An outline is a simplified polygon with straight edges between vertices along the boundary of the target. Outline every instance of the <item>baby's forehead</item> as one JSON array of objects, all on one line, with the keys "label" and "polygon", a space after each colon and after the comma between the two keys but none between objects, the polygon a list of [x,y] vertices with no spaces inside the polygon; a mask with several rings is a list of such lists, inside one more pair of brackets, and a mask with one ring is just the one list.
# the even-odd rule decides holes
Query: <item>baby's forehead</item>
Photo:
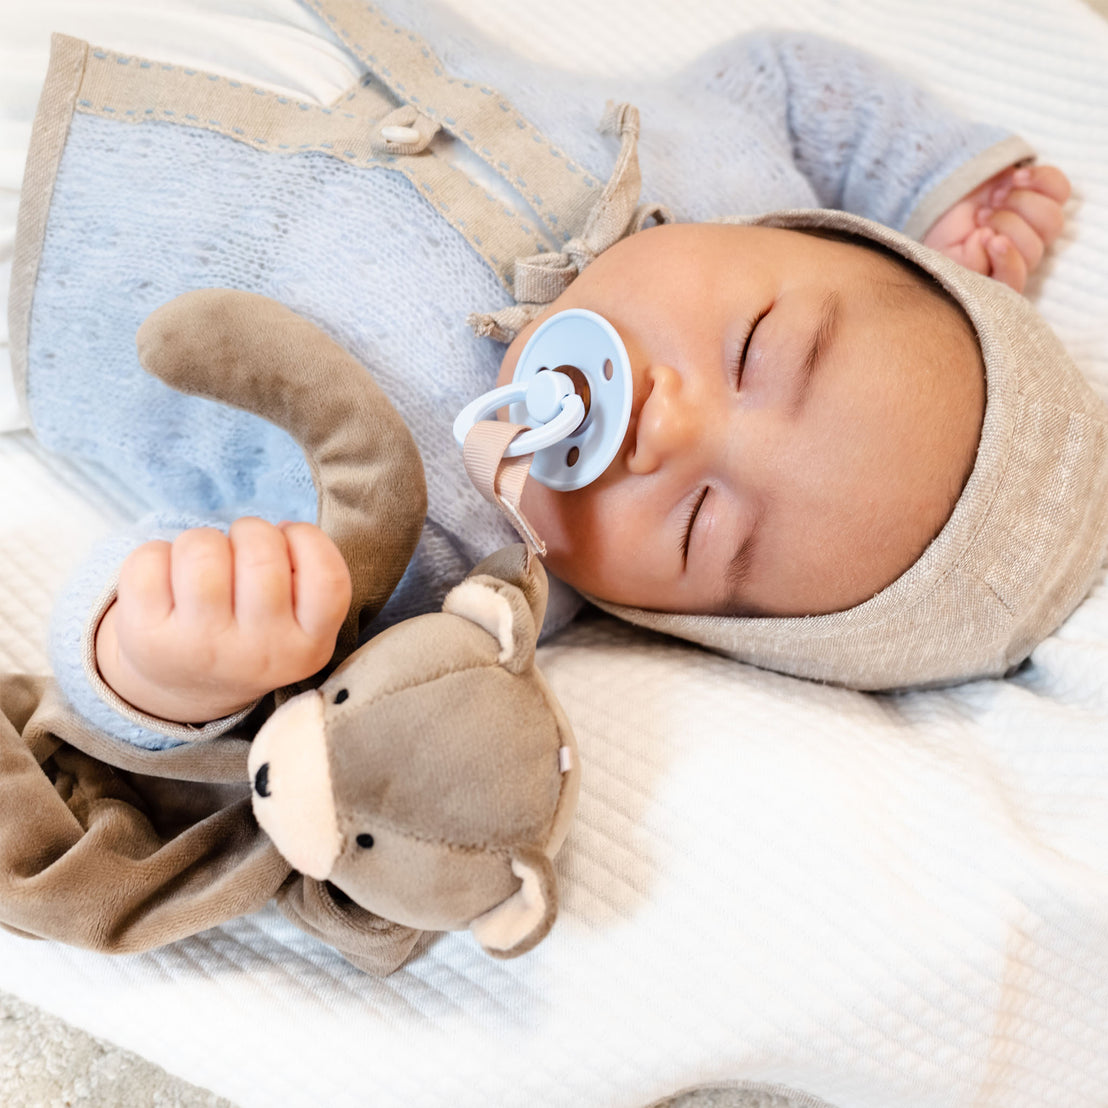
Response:
[{"label": "baby's forehead", "polygon": [[850,256],[855,264],[852,268],[851,279],[865,288],[867,294],[872,294],[881,307],[935,320],[939,312],[962,325],[961,329],[972,337],[975,346],[980,347],[975,328],[957,299],[950,295],[934,277],[911,260],[880,243],[856,234],[824,228],[789,229],[765,228],[780,231],[803,249],[806,243],[818,252],[821,244],[829,244]]},{"label": "baby's forehead", "polygon": [[731,255],[737,265],[759,259],[776,259],[806,254],[815,258],[836,256],[853,259],[854,266],[871,271],[875,279],[901,274],[920,282],[932,282],[932,278],[913,263],[880,243],[857,235],[833,229],[776,227],[722,220],[696,223],[673,223],[649,227],[617,243],[608,253],[632,256],[670,252],[705,258],[710,256]]}]

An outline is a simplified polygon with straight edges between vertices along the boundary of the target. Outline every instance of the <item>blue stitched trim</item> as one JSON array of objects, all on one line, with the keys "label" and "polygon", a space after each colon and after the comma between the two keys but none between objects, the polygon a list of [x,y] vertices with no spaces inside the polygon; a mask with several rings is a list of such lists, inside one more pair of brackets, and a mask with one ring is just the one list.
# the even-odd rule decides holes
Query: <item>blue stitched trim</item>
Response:
[{"label": "blue stitched trim", "polygon": [[[328,23],[353,52],[372,68],[377,69],[383,78],[392,78],[391,70],[385,65],[378,66],[376,57],[355,40],[354,36],[330,12],[321,10],[318,3],[308,0],[309,6]],[[553,157],[564,160],[573,173],[581,172],[560,150],[548,145],[548,153]],[[458,79],[444,73],[441,65],[435,64],[433,68],[434,76],[445,80],[448,85],[458,84]],[[394,34],[402,34],[403,30],[378,13],[377,22],[382,28],[391,29]],[[516,114],[515,119],[518,129],[527,130],[530,124]],[[475,141],[473,133],[464,129],[460,136],[472,145]],[[581,177],[584,184],[591,189],[598,183],[586,174]],[[513,110],[510,104],[498,98],[498,106],[508,114]],[[486,86],[477,86],[483,95],[492,96],[497,95],[494,90]],[[492,154],[486,146],[477,151],[491,163]],[[427,60],[434,56],[426,46],[421,44],[420,52]],[[532,138],[539,144],[546,142],[545,138],[532,129]],[[402,94],[406,87],[398,81],[392,81],[394,90]],[[521,178],[516,177],[517,186],[529,191],[527,183]],[[448,117],[443,121],[453,129],[457,124],[453,117]],[[462,88],[471,89],[475,87],[473,82],[462,80]],[[541,217],[550,224],[552,217],[548,213],[541,213]],[[424,112],[434,119],[436,114],[429,108],[423,108]],[[418,42],[418,37],[408,32],[408,41]],[[420,102],[417,97],[409,96],[408,100],[412,103]]]},{"label": "blue stitched trim", "polygon": [[[255,146],[286,151],[294,149],[288,142],[272,146],[268,140],[259,136],[250,138],[241,127],[226,127],[220,120],[208,119],[207,125],[226,135],[236,136]],[[180,68],[171,64],[159,64],[164,72],[178,71],[189,77],[202,76],[213,82],[225,81],[230,88],[240,89],[244,87],[243,82],[192,69]],[[450,212],[450,207],[427,182],[417,182],[399,165],[398,170],[421,190],[443,214]],[[329,14],[321,13],[358,55],[371,66],[376,66],[376,58],[340,28]],[[113,60],[120,65],[128,65],[135,59],[141,69],[154,68],[154,63],[95,50],[90,53],[98,60]],[[484,255],[483,244],[480,236],[468,234],[466,221],[447,217],[448,221]],[[375,156],[371,155],[359,160],[362,165],[393,165],[399,161],[396,155]],[[297,150],[311,152],[331,152],[335,157],[333,144],[325,142],[317,145],[306,143],[300,144]],[[250,87],[255,95],[271,98],[283,106],[291,106],[289,99],[264,89]],[[533,141],[541,144],[547,141],[517,114],[514,119],[519,130],[531,130]],[[335,114],[332,108],[296,101],[296,106],[302,111],[316,110],[325,115]],[[519,222],[518,229],[529,238],[539,238],[538,231],[527,223]],[[445,74],[440,65],[435,65],[434,74],[452,85],[460,82]],[[344,150],[341,156],[352,164],[360,164],[355,150]],[[99,110],[103,114],[118,116],[117,108],[104,104]],[[502,160],[496,168],[506,176],[511,172],[511,166]],[[198,117],[191,113],[184,113],[181,118],[202,126]],[[498,98],[497,105],[506,113],[512,113],[511,105]],[[547,146],[549,154],[557,159],[566,157],[553,146]],[[479,151],[492,166],[492,152],[486,146]],[[499,269],[501,259],[486,253],[487,261]],[[518,220],[518,213],[506,207],[501,210],[505,216]],[[480,92],[487,96],[497,95],[493,89],[480,85]],[[367,86],[373,82],[374,75],[368,72],[360,83]],[[95,111],[89,100],[78,100],[78,106]],[[444,117],[443,122],[452,127],[457,127],[456,117]],[[176,118],[177,112],[163,108],[162,113],[169,119]],[[141,110],[144,116],[155,116],[156,109],[149,107]],[[538,208],[545,202],[536,193],[531,199]],[[476,140],[472,132],[464,131],[463,135],[472,145]],[[515,184],[526,191],[527,183],[517,175]],[[549,223],[557,223],[557,217],[551,213],[542,216]],[[424,108],[424,113],[434,120],[437,114],[432,108]],[[127,109],[124,114],[133,117],[139,113],[139,109]],[[462,81],[463,88],[470,89],[476,87],[473,82]],[[420,47],[425,58],[433,56],[426,47]],[[395,87],[398,92],[405,92],[405,86],[397,82]],[[357,119],[353,113],[341,112],[344,118]],[[419,96],[410,96],[410,103],[421,103]],[[392,77],[387,67],[381,67],[382,75]],[[486,192],[486,200],[495,203],[497,199]],[[468,184],[476,190],[480,187],[467,177]],[[578,169],[566,158],[567,165],[576,173]],[[417,42],[416,36],[408,34],[409,41]],[[381,26],[390,26],[387,20],[381,19]],[[401,33],[400,28],[393,28],[395,34]]]}]

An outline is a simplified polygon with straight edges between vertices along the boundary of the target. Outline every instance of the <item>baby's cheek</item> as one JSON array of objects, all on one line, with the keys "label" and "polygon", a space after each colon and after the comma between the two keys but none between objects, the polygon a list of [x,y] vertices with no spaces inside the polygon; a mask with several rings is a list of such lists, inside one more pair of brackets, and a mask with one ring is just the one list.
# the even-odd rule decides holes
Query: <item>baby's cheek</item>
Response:
[{"label": "baby's cheek", "polygon": [[620,529],[615,518],[605,508],[603,495],[592,487],[568,492],[555,492],[529,479],[522,500],[524,514],[547,547],[544,563],[550,571],[579,590],[608,598],[612,590],[613,576],[619,577],[618,567],[626,563],[626,553],[618,550]]},{"label": "baby's cheek", "polygon": [[523,514],[547,547],[546,561],[553,570],[555,560],[572,557],[575,541],[573,522],[575,514],[572,502],[577,493],[554,492],[530,477],[525,486],[521,502]]},{"label": "baby's cheek", "polygon": [[602,481],[572,493],[545,493],[548,556],[544,562],[553,573],[580,591],[606,601],[638,607],[659,607],[672,592],[674,567],[680,564],[679,543],[667,545],[664,519],[659,519],[656,511],[618,482],[605,488]]}]

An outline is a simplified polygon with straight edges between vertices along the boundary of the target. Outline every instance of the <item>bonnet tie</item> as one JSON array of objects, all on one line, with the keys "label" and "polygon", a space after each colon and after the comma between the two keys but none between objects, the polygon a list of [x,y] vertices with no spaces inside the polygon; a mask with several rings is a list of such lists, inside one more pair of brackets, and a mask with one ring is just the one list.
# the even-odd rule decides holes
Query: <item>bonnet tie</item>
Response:
[{"label": "bonnet tie", "polygon": [[663,205],[639,205],[641,174],[637,151],[640,122],[639,110],[630,104],[609,102],[599,126],[600,132],[620,135],[621,147],[611,177],[589,215],[582,233],[566,242],[561,252],[546,252],[516,259],[514,267],[513,291],[516,303],[493,313],[473,313],[466,319],[476,335],[507,343],[566,289],[585,267],[604,251],[626,236],[641,230],[649,219],[662,224],[673,218]]}]

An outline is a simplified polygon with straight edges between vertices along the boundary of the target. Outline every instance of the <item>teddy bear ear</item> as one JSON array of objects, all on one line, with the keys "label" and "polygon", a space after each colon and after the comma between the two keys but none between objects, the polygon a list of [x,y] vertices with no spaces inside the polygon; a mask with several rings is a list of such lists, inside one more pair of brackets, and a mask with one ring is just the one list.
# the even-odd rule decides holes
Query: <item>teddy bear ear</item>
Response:
[{"label": "teddy bear ear", "polygon": [[528,952],[543,939],[552,927],[557,913],[557,888],[556,879],[550,859],[540,850],[532,848],[516,848],[512,853],[511,870],[521,882],[520,888],[505,900],[470,923],[470,930],[483,948],[493,957],[510,958]]},{"label": "teddy bear ear", "polygon": [[468,577],[448,593],[443,603],[443,611],[467,619],[481,627],[496,639],[499,645],[498,663],[510,672],[517,674],[525,672],[533,664],[537,632],[531,608],[519,587],[494,577],[481,575]]}]

